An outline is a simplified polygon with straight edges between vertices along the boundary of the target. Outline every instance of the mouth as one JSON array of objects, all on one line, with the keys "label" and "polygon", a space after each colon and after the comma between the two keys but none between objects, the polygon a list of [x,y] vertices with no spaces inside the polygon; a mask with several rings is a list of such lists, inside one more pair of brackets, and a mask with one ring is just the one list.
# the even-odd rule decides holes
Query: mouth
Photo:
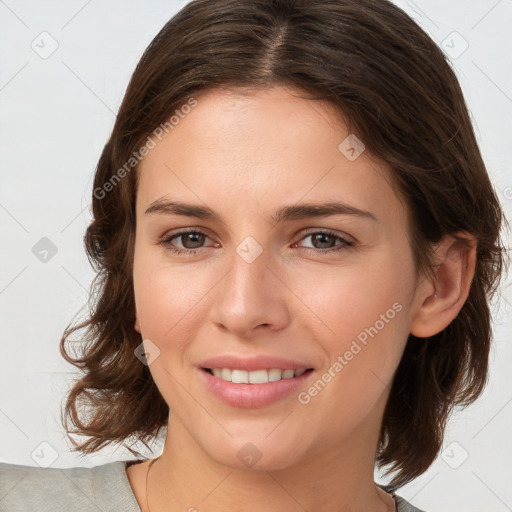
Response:
[{"label": "mouth", "polygon": [[307,358],[295,359],[284,358],[271,354],[245,354],[245,358],[235,352],[217,355],[200,362],[197,367],[200,380],[210,395],[231,406],[239,408],[263,408],[283,400],[292,400],[302,388],[306,387],[316,374],[314,367]]},{"label": "mouth", "polygon": [[236,384],[263,384],[296,378],[313,371],[313,368],[282,369],[276,368],[262,369],[249,371],[247,370],[232,368],[200,368],[204,371],[217,378],[226,382],[230,382]]},{"label": "mouth", "polygon": [[289,368],[283,369],[275,368],[248,370],[233,368],[217,368],[199,367],[199,374],[204,385],[209,392],[219,400],[232,407],[250,409],[267,407],[282,400],[291,399],[299,393],[301,389],[307,386],[310,379],[314,378],[315,372],[313,368]]}]

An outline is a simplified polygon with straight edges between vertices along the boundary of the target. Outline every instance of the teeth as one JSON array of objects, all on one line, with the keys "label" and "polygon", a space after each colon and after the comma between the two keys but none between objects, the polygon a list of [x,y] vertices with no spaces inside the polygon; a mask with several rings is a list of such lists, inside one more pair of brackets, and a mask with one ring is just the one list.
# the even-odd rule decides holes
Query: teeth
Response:
[{"label": "teeth", "polygon": [[268,381],[272,382],[276,381],[281,380],[282,374],[282,370],[278,369],[270,369],[268,372]]},{"label": "teeth", "polygon": [[282,376],[283,379],[288,379],[294,377],[294,370],[290,369],[288,369],[283,371]]},{"label": "teeth", "polygon": [[231,372],[231,381],[234,383],[249,383],[249,373],[248,371],[233,369]]},{"label": "teeth", "polygon": [[244,372],[248,374],[248,382],[252,384],[260,384],[267,383],[268,381],[268,374],[267,370],[263,369],[264,370],[259,370],[248,372]]},{"label": "teeth", "polygon": [[264,384],[265,383],[278,381],[284,379],[288,379],[302,375],[306,370],[305,368],[296,370],[290,369],[283,370],[279,369],[264,369],[252,371],[224,368],[214,368],[212,371],[214,376],[226,381],[236,383]]}]

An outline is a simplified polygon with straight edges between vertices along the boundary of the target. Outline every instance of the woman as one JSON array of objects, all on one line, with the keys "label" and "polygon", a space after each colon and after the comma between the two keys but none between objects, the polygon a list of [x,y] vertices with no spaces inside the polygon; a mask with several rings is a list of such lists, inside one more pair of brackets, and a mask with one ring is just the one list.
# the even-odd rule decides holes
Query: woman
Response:
[{"label": "woman", "polygon": [[[383,0],[194,0],[167,23],[146,50],[133,75],[96,172],[93,194],[93,220],[85,236],[87,253],[97,268],[96,295],[89,320],[67,329],[61,341],[62,356],[85,372],[70,391],[63,420],[69,432],[90,438],[74,445],[83,453],[93,453],[109,443],[151,439],[166,428],[165,448],[158,458],[63,470],[1,465],[5,511],[29,508],[32,500],[45,510],[214,511],[418,511],[394,492],[427,470],[440,450],[446,421],[454,406],[474,402],[486,382],[491,334],[489,302],[501,275],[504,256],[499,237],[502,213],[481,157],[457,79],[436,44],[396,6]],[[84,327],[82,354],[69,354],[69,335]],[[375,462],[393,476],[387,487],[374,484]]]}]

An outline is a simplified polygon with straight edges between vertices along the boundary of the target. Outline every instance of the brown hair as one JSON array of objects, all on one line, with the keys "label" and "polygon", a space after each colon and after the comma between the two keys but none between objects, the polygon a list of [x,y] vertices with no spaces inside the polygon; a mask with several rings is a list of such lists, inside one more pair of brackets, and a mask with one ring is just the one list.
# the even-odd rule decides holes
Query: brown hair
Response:
[{"label": "brown hair", "polygon": [[[97,273],[91,288],[88,318],[64,332],[60,346],[63,357],[85,373],[71,388],[61,420],[68,431],[91,438],[81,444],[73,443],[82,453],[91,453],[110,443],[126,441],[129,437],[147,444],[167,423],[169,408],[154,383],[148,368],[133,356],[142,339],[134,329],[135,315],[132,275],[138,151],[150,134],[182,105],[201,92],[214,87],[256,89],[281,84],[334,105],[370,152],[390,165],[396,189],[405,202],[410,218],[410,243],[418,272],[432,272],[432,247],[443,235],[466,231],[477,240],[477,265],[469,296],[458,316],[445,330],[427,340],[410,336],[394,380],[382,423],[377,462],[396,474],[388,490],[394,490],[426,471],[440,450],[446,422],[455,405],[468,405],[479,396],[487,380],[491,330],[490,299],[496,290],[506,259],[499,235],[504,216],[484,166],[458,80],[439,47],[404,12],[387,0],[193,0],[175,15],[159,32],[144,53],[131,78],[110,137],[97,164],[92,201],[93,219],[85,234],[85,246],[90,261]],[[86,327],[77,355],[68,354],[69,334]],[[68,418],[77,429],[68,429]],[[79,410],[88,414],[79,419]]]}]

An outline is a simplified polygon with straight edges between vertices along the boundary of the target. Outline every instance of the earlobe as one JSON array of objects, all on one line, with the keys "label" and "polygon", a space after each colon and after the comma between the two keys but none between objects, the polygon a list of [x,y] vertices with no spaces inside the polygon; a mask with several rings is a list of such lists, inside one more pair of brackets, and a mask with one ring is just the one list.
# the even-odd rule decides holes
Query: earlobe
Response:
[{"label": "earlobe", "polygon": [[467,233],[457,233],[456,236],[446,235],[438,245],[435,251],[436,257],[436,266],[434,279],[426,279],[418,289],[417,297],[418,305],[411,324],[411,334],[417,337],[430,337],[442,331],[454,320],[462,308],[468,297],[476,266],[476,239]]}]

